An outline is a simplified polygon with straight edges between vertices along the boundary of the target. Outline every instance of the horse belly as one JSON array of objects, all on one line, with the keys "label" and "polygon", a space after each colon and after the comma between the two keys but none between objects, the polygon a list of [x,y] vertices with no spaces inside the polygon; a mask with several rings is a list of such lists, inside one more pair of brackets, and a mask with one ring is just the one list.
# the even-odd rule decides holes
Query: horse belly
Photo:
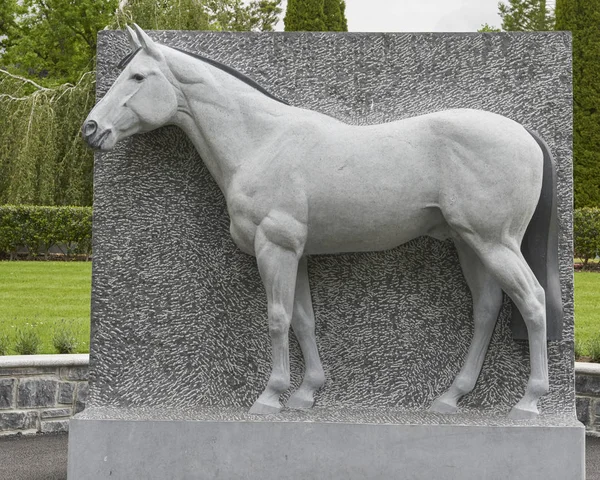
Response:
[{"label": "horse belly", "polygon": [[357,252],[376,251],[391,249],[422,235],[426,235],[432,231],[442,231],[445,227],[445,222],[438,208],[425,206],[410,210],[404,209],[397,205],[395,210],[390,209],[367,215],[360,215],[366,211],[359,208],[337,209],[326,217],[322,215],[310,218],[308,228],[308,236],[305,248],[305,254],[323,254]]}]

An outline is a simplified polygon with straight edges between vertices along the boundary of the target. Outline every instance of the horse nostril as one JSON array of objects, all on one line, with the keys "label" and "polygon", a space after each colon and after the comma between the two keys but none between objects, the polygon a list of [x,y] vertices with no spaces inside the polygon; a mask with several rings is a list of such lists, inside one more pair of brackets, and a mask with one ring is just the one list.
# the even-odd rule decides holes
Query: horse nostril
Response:
[{"label": "horse nostril", "polygon": [[89,137],[95,133],[97,129],[98,126],[96,122],[92,120],[90,120],[84,124],[83,131],[83,133],[85,137]]}]

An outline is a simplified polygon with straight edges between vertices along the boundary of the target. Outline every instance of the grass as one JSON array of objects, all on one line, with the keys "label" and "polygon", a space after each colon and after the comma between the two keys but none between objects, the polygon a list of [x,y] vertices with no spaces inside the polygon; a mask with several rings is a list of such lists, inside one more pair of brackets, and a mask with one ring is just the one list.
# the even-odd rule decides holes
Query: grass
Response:
[{"label": "grass", "polygon": [[592,344],[600,340],[600,273],[592,272],[575,272],[575,333],[576,341],[580,342],[582,354],[588,357],[591,353]]},{"label": "grass", "polygon": [[9,354],[15,354],[15,344],[19,331],[36,330],[41,340],[38,353],[57,353],[52,342],[57,331],[66,328],[75,333],[77,344],[76,353],[89,352],[91,277],[91,262],[79,262],[7,261],[0,263],[0,336],[9,336]]},{"label": "grass", "polygon": [[[15,344],[19,331],[36,330],[41,340],[39,353],[57,353],[53,343],[68,343],[70,333],[74,333],[76,346],[75,352],[84,353],[89,351],[91,271],[91,262],[44,262],[40,261],[20,262],[0,262],[0,354],[8,336],[9,353],[15,354]],[[600,342],[600,273],[590,272],[575,272],[575,331],[578,350],[584,356],[590,356]]]}]

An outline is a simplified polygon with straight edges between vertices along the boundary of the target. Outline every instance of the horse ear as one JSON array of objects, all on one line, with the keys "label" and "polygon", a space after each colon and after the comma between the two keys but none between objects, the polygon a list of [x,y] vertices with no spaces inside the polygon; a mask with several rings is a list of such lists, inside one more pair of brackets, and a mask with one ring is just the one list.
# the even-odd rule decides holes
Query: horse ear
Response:
[{"label": "horse ear", "polygon": [[135,32],[130,26],[126,25],[126,31],[132,50],[134,51],[141,47],[141,45],[139,41]]},{"label": "horse ear", "polygon": [[138,25],[134,23],[134,27],[137,34],[137,37],[142,47],[146,53],[157,59],[162,59],[163,56],[159,49],[157,45]]}]

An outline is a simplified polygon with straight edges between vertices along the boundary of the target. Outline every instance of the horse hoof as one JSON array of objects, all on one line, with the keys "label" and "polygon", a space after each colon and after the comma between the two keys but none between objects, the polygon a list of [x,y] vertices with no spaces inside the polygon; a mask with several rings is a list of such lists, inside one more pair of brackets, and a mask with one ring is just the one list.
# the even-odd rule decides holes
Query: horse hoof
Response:
[{"label": "horse hoof", "polygon": [[537,408],[531,409],[525,409],[521,407],[515,406],[511,410],[508,416],[509,419],[515,420],[519,420],[536,419],[539,414]]},{"label": "horse hoof", "polygon": [[453,414],[458,412],[458,406],[445,402],[439,398],[435,399],[429,409],[430,412],[444,414]]},{"label": "horse hoof", "polygon": [[298,394],[297,395],[298,391],[291,396],[285,406],[292,409],[298,409],[303,410],[312,408],[314,404],[314,400],[312,395],[304,395]]},{"label": "horse hoof", "polygon": [[267,404],[257,401],[253,405],[249,411],[250,415],[251,414],[261,415],[276,414],[280,412],[282,407],[279,404],[275,405]]}]

